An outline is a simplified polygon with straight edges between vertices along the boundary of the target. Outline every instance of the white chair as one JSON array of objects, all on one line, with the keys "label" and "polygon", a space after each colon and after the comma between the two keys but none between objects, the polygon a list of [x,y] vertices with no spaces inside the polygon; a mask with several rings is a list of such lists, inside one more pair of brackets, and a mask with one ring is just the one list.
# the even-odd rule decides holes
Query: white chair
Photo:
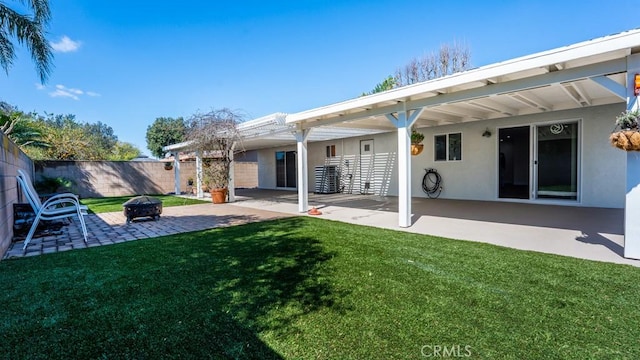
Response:
[{"label": "white chair", "polygon": [[36,230],[40,220],[51,220],[78,217],[84,238],[85,244],[87,241],[87,231],[85,222],[83,216],[87,214],[87,207],[80,204],[77,195],[70,193],[57,194],[51,197],[42,203],[28,175],[18,168],[17,179],[29,203],[34,210],[36,216],[27,236],[24,242],[23,251],[31,240]]}]

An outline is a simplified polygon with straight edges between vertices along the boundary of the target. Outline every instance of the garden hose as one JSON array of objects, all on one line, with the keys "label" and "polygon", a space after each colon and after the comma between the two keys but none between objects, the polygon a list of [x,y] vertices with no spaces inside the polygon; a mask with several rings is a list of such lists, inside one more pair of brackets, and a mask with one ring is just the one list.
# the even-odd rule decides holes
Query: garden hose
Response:
[{"label": "garden hose", "polygon": [[423,178],[422,184],[422,188],[429,198],[437,198],[440,194],[442,190],[442,176],[438,173],[436,169],[430,168],[425,170],[426,172]]}]

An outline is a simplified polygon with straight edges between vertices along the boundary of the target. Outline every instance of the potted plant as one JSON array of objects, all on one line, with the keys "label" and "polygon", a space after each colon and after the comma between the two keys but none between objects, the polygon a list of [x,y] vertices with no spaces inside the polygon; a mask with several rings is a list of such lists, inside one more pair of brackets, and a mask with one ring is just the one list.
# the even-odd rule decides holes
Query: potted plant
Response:
[{"label": "potted plant", "polygon": [[238,114],[228,109],[215,109],[207,113],[197,113],[191,117],[187,133],[187,139],[192,142],[195,150],[199,150],[206,159],[203,165],[203,183],[208,188],[214,203],[221,203],[226,201],[228,192],[231,165],[234,151],[242,150],[237,148],[241,143],[241,138],[236,125],[242,120]]},{"label": "potted plant", "polygon": [[213,203],[222,203],[226,202],[228,191],[230,161],[221,158],[219,159],[210,159],[203,164],[203,181],[209,190]]},{"label": "potted plant", "polygon": [[610,136],[610,141],[613,146],[626,151],[640,151],[640,135],[639,128],[640,110],[627,110],[616,117],[616,129],[620,129],[618,131],[614,131]]},{"label": "potted plant", "polygon": [[194,179],[193,177],[189,177],[187,180],[187,192],[195,195],[196,193],[196,189],[194,186]]},{"label": "potted plant", "polygon": [[421,143],[424,139],[424,135],[423,134],[418,132],[414,129],[412,129],[411,136],[411,154],[415,156],[420,154],[423,150],[425,146]]}]

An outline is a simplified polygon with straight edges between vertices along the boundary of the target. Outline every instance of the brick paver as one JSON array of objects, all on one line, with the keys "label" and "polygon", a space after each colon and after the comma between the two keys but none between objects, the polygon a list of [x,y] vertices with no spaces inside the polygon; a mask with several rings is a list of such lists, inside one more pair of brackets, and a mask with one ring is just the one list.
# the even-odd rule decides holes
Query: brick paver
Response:
[{"label": "brick paver", "polygon": [[59,234],[44,236],[32,239],[27,248],[23,250],[23,241],[13,242],[5,254],[4,258],[26,257],[84,248],[114,244],[142,239],[227,226],[286,217],[292,215],[278,212],[236,206],[229,204],[204,204],[170,207],[165,207],[159,220],[155,221],[148,218],[137,218],[130,224],[126,224],[126,218],[122,212],[85,215],[89,241],[85,243],[80,229],[77,224],[72,221],[69,225],[63,226]]}]

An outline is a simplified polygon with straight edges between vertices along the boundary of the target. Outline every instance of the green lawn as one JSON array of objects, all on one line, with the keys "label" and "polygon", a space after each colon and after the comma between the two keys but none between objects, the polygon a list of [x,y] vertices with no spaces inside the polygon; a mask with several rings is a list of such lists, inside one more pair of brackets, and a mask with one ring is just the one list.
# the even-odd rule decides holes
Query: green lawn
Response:
[{"label": "green lawn", "polygon": [[596,262],[348,224],[307,217],[298,217],[106,246],[0,262],[0,351],[1,357],[13,359],[55,358],[60,359],[256,358],[313,359],[407,359],[436,358],[435,349],[441,354],[497,359],[640,359],[640,268]]},{"label": "green lawn", "polygon": [[[115,212],[123,210],[122,204],[137,195],[133,196],[112,197],[92,198],[81,199],[81,203],[88,206],[90,213],[96,213]],[[206,201],[188,198],[179,197],[171,195],[148,195],[163,201],[163,207],[179,206],[205,203],[210,203],[211,201]]]}]

